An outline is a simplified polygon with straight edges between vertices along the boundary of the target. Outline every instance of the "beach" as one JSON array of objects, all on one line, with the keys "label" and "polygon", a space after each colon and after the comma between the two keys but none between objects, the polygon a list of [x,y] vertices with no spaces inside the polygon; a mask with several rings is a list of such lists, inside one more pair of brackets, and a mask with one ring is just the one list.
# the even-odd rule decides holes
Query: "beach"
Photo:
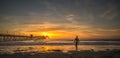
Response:
[{"label": "beach", "polygon": [[29,53],[25,52],[27,53],[22,53],[8,54],[1,54],[0,57],[3,58],[120,58],[120,50],[111,50],[107,49],[109,50],[99,51],[90,50],[78,51],[70,51],[66,53],[64,53],[59,50],[55,50],[54,52],[42,53],[37,53],[33,52]]}]

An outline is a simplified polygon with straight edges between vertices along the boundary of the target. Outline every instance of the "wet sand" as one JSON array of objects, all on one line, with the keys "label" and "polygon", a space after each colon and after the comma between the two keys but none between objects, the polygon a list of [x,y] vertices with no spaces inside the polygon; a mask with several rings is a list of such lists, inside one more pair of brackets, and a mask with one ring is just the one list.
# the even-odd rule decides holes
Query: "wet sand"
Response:
[{"label": "wet sand", "polygon": [[106,49],[108,50],[98,51],[90,50],[76,51],[69,51],[65,53],[60,50],[54,50],[54,52],[47,52],[43,53],[42,51],[42,53],[38,52],[40,53],[32,52],[27,53],[29,52],[21,53],[7,54],[0,54],[0,58],[120,58],[120,50],[112,50]]}]

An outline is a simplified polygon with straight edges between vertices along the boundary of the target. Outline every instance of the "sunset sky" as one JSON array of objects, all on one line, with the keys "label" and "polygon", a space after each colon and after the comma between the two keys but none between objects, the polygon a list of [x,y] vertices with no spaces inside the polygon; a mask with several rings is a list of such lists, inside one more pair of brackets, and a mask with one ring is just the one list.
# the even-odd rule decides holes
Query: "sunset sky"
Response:
[{"label": "sunset sky", "polygon": [[4,33],[8,32],[14,34],[23,34],[27,35],[31,34],[39,36],[40,35],[46,35],[50,37],[52,39],[57,39],[64,38],[68,39],[75,38],[76,34],[77,36],[78,34],[79,38],[120,38],[120,0],[0,0],[0,33]]}]

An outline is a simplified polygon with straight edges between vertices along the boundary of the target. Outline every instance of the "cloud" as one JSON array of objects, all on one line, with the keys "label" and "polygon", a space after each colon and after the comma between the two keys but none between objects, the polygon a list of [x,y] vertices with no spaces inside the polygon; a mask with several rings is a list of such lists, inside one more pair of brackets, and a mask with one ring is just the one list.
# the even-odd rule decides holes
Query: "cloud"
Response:
[{"label": "cloud", "polygon": [[102,11],[105,13],[101,14],[101,18],[102,17],[106,19],[111,20],[115,18],[118,14],[117,9],[118,9],[118,5],[115,4],[115,2],[111,2],[107,4],[104,8],[106,10]]},{"label": "cloud", "polygon": [[74,17],[77,17],[73,14],[70,14],[66,15],[66,20],[70,22],[75,24],[79,22],[76,22],[76,18]]},{"label": "cloud", "polygon": [[[118,3],[105,0],[95,1],[97,0],[75,0],[67,1],[62,0],[58,1],[59,0],[53,1],[43,0],[45,1],[33,1],[37,3],[33,3],[32,5],[32,1],[28,2],[28,5],[27,3],[23,3],[23,5],[20,4],[22,3],[17,4],[18,2],[12,5],[12,6],[10,5],[8,9],[8,5],[12,3],[10,3],[3,9],[5,9],[4,13],[5,11],[4,15],[1,15],[0,13],[0,31],[4,31],[8,30],[12,32],[17,32],[21,31],[26,32],[41,32],[45,31],[54,32],[68,32],[84,34],[88,35],[103,36],[107,34],[111,36],[118,36],[119,32],[120,34],[119,28],[120,30],[119,15],[119,4]],[[16,6],[21,6],[21,7],[16,7]],[[0,10],[1,14],[3,10],[2,11]],[[7,10],[8,12],[6,12]],[[15,5],[16,4],[18,5]],[[9,8],[9,11],[8,10]]]}]

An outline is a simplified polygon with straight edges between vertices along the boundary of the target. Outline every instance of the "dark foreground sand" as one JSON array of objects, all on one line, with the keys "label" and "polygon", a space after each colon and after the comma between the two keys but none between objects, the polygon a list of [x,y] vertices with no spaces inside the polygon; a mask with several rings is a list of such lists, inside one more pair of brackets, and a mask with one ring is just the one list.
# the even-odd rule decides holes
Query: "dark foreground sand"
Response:
[{"label": "dark foreground sand", "polygon": [[112,50],[98,51],[91,50],[77,51],[78,52],[74,51],[70,51],[66,53],[64,53],[58,50],[58,51],[51,52],[41,53],[32,52],[30,53],[31,52],[27,53],[28,52],[22,53],[8,54],[2,54],[1,53],[0,58],[120,58],[120,50]]}]

